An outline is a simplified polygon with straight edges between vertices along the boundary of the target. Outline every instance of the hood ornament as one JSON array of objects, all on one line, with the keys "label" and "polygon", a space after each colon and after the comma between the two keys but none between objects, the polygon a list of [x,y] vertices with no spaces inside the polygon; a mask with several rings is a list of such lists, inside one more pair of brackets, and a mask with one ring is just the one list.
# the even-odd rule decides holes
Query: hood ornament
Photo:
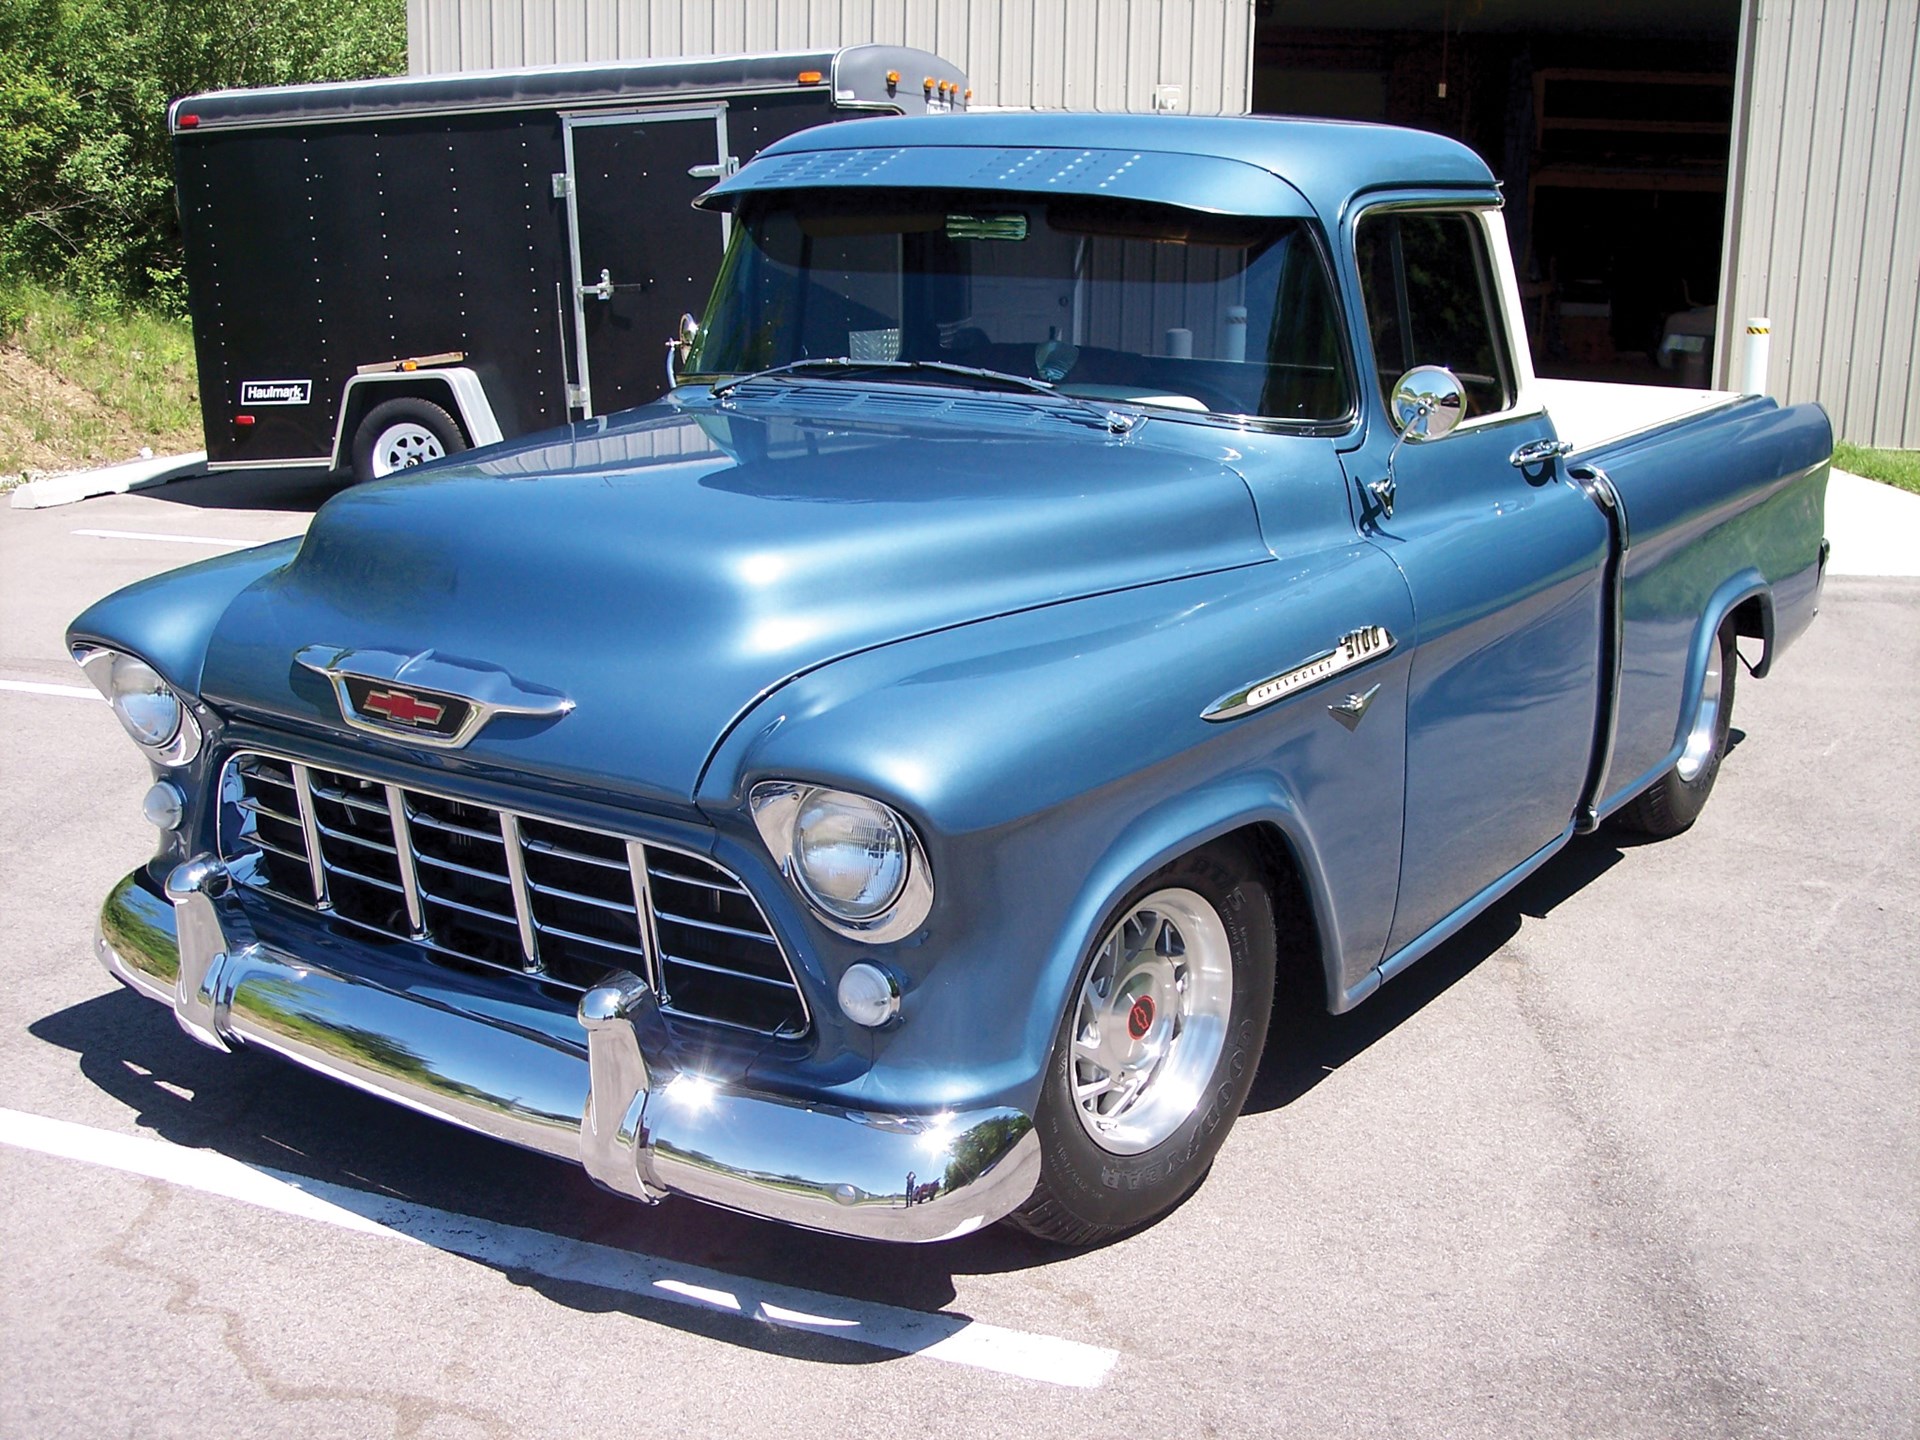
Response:
[{"label": "hood ornament", "polygon": [[332,686],[344,722],[353,729],[418,745],[450,749],[465,746],[494,718],[508,714],[555,720],[574,708],[574,701],[558,692],[524,683],[498,668],[429,651],[412,654],[311,644],[294,653],[295,663],[326,678]]}]

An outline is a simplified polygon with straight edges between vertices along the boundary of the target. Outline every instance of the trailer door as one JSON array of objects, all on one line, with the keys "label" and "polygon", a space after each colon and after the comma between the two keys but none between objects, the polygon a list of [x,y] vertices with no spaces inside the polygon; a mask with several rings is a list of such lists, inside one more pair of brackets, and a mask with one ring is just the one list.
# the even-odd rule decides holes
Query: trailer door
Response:
[{"label": "trailer door", "polygon": [[728,166],[725,106],[565,117],[566,190],[571,237],[575,388],[568,401],[582,418],[616,411],[656,398],[666,389],[665,348],[683,312],[702,312],[722,259],[726,237],[723,216],[694,209],[692,203]]}]

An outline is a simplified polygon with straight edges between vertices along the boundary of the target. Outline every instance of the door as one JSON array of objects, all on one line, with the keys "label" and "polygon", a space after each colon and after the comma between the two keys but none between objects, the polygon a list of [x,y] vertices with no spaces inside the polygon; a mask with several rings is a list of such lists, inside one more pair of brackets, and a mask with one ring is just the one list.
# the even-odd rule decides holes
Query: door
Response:
[{"label": "door", "polygon": [[582,417],[609,413],[657,398],[666,388],[666,343],[676,332],[680,314],[702,312],[725,250],[726,224],[722,215],[694,209],[691,202],[728,170],[726,120],[724,107],[566,117],[567,194],[572,256],[575,386],[570,402]]},{"label": "door", "polygon": [[1374,363],[1384,394],[1400,374],[1418,364],[1445,365],[1464,381],[1467,403],[1460,426],[1440,441],[1401,445],[1392,456],[1392,514],[1363,487],[1386,476],[1394,435],[1380,426],[1347,462],[1370,505],[1369,536],[1400,566],[1413,597],[1418,644],[1409,679],[1406,805],[1399,899],[1387,949],[1390,956],[1566,832],[1588,776],[1599,700],[1604,571],[1611,540],[1606,518],[1555,462],[1516,467],[1515,449],[1554,436],[1547,416],[1523,406],[1494,276],[1488,211],[1379,208],[1362,214],[1352,234]]}]

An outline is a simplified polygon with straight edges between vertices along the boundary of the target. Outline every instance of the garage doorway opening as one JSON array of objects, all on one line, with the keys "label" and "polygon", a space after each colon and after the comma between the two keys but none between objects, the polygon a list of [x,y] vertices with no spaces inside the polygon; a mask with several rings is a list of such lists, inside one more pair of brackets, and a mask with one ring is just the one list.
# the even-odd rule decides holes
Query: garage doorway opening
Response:
[{"label": "garage doorway opening", "polygon": [[1536,368],[1544,376],[1703,387],[1710,383],[1724,237],[1740,0],[1579,0],[1548,7],[1522,0],[1382,0],[1357,21],[1348,0],[1257,0],[1252,105],[1254,113],[1373,120],[1443,133],[1474,148],[1501,182]]}]

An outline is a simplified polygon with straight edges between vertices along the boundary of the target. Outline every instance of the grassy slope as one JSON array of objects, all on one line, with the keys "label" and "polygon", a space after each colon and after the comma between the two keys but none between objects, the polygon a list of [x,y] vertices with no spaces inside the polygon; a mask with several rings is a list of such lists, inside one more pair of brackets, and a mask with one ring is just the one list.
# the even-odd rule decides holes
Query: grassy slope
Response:
[{"label": "grassy slope", "polygon": [[1837,441],[1834,458],[1836,468],[1879,481],[1920,494],[1920,451],[1875,450]]},{"label": "grassy slope", "polygon": [[24,471],[56,471],[132,459],[144,445],[160,455],[198,449],[202,444],[191,332],[185,321],[82,301],[43,288],[0,281],[0,317],[9,322],[0,345],[0,489]]}]

